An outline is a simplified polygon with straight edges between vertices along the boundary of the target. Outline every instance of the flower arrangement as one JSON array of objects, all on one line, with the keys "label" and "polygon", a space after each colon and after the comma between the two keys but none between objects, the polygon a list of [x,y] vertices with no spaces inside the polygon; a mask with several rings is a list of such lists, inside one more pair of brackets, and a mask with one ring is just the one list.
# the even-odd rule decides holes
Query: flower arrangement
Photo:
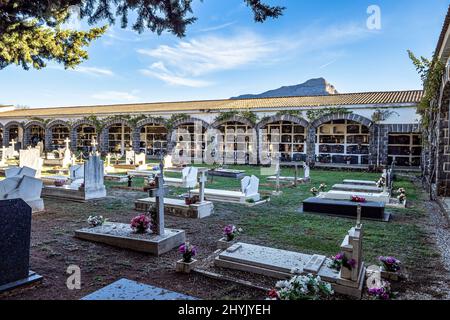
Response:
[{"label": "flower arrangement", "polygon": [[156,186],[156,181],[153,179],[149,179],[147,184],[148,185],[144,186],[144,191],[146,192],[150,190],[154,189],[158,186]]},{"label": "flower arrangement", "polygon": [[398,196],[397,199],[398,199],[401,204],[402,202],[402,204],[406,202],[406,198],[407,198],[406,194],[406,190],[403,188],[399,188],[397,191]]},{"label": "flower arrangement", "polygon": [[352,202],[359,203],[365,203],[366,201],[367,200],[363,197],[357,196],[352,196],[351,199]]},{"label": "flower arrangement", "polygon": [[151,224],[151,220],[145,215],[144,214],[139,216],[134,217],[131,221],[131,227],[135,233],[137,233],[142,234],[147,232]]},{"label": "flower arrangement", "polygon": [[380,255],[379,260],[382,264],[383,262],[383,266],[386,271],[391,272],[398,272],[401,268],[401,261],[393,257],[387,256],[381,256]]},{"label": "flower arrangement", "polygon": [[195,257],[197,253],[197,251],[196,247],[192,245],[188,242],[185,242],[187,243],[181,245],[179,248],[179,252],[182,254],[184,263],[191,263],[193,259],[194,255]]},{"label": "flower arrangement", "polygon": [[106,221],[106,219],[102,216],[89,216],[87,220],[87,221],[92,228],[103,225]]},{"label": "flower arrangement", "polygon": [[311,192],[313,196],[318,196],[316,195],[320,192],[319,191],[316,187],[314,187],[310,189],[310,193]]},{"label": "flower arrangement", "polygon": [[356,261],[353,259],[347,259],[344,253],[339,253],[334,256],[330,257],[332,261],[329,267],[336,270],[336,271],[340,271],[342,267],[344,267],[350,270],[351,270],[356,267]]},{"label": "flower arrangement", "polygon": [[324,192],[326,190],[327,186],[325,183],[324,183],[320,184],[320,185],[318,189],[320,192]]},{"label": "flower arrangement", "polygon": [[382,177],[377,181],[376,185],[379,189],[380,188],[384,187],[386,182],[384,177]]},{"label": "flower arrangement", "polygon": [[54,181],[54,185],[57,187],[61,187],[65,185],[65,180],[59,179]]},{"label": "flower arrangement", "polygon": [[189,195],[185,197],[185,204],[187,205],[191,205],[196,204],[200,202],[200,197],[197,195],[191,196]]},{"label": "flower arrangement", "polygon": [[273,300],[315,300],[326,299],[335,293],[334,292],[330,284],[321,280],[320,276],[314,276],[310,274],[305,276],[298,275],[291,278],[290,280],[277,282],[276,287],[268,292],[268,299]]},{"label": "flower arrangement", "polygon": [[226,225],[228,226],[224,227],[223,233],[225,236],[228,242],[233,241],[237,235],[238,234],[243,232],[242,228],[237,228],[236,226],[232,225]]},{"label": "flower arrangement", "polygon": [[390,283],[386,281],[381,281],[380,286],[378,287],[369,288],[368,291],[369,296],[376,300],[389,300],[394,297],[394,296],[391,290]]}]

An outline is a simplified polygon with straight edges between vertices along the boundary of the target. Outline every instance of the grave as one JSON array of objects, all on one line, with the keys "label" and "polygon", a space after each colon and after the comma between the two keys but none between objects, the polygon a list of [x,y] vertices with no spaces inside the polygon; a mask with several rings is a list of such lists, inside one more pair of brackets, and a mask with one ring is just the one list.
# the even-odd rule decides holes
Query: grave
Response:
[{"label": "grave", "polygon": [[7,160],[10,159],[14,159],[19,156],[19,154],[15,149],[16,143],[17,143],[13,138],[10,142],[10,145],[4,151],[5,156],[4,156]]},{"label": "grave", "polygon": [[4,146],[2,146],[2,151],[0,163],[0,167],[6,167],[8,166],[7,161],[7,154],[6,156],[7,150],[6,152],[7,148]]},{"label": "grave", "polygon": [[365,268],[362,259],[362,225],[358,223],[356,227],[353,228],[349,231],[341,245],[341,250],[348,259],[354,259],[356,263],[355,268],[349,270],[343,267],[340,272],[331,268],[330,267],[332,260],[322,255],[312,255],[266,247],[238,242],[222,252],[215,258],[214,263],[216,267],[227,268],[252,273],[259,274],[277,279],[288,279],[293,276],[292,272],[301,275],[311,274],[320,276],[323,281],[329,282],[332,286],[335,292],[357,298],[361,298],[365,275]]},{"label": "grave", "polygon": [[36,170],[36,175],[35,175],[37,178],[41,177],[41,173],[43,165],[43,160],[40,156],[40,150],[36,148],[27,148],[29,149],[19,151],[19,166],[22,167],[28,167],[33,169]]},{"label": "grave", "polygon": [[31,222],[32,216],[31,207],[26,204],[22,199],[15,199],[11,200],[0,200],[0,293],[24,286],[36,284],[42,280],[41,276],[30,270],[30,252]]},{"label": "grave", "polygon": [[141,153],[137,154],[132,150],[127,150],[125,156],[125,165],[133,166],[138,170],[143,170],[147,169],[146,160],[146,155],[145,153]]},{"label": "grave", "polygon": [[69,143],[70,145],[70,140],[71,139],[67,138],[63,141],[65,142],[65,147],[63,155],[62,163],[62,167],[64,168],[68,168],[72,163],[72,155],[71,153]]},{"label": "grave", "polygon": [[[209,201],[225,202],[234,203],[239,203],[243,204],[251,202],[257,202],[261,200],[261,197],[258,191],[259,187],[259,179],[255,176],[248,177],[248,176],[241,179],[241,191],[232,191],[217,189],[205,189],[204,192],[205,199]],[[196,195],[200,195],[200,189],[191,190],[191,194]]]},{"label": "grave", "polygon": [[243,170],[236,170],[230,169],[218,168],[216,169],[212,169],[208,171],[208,176],[214,176],[227,178],[240,179],[244,177],[245,177],[246,172]]},{"label": "grave", "polygon": [[[282,176],[280,175],[278,179],[280,183],[281,182],[292,183],[295,185],[300,184],[307,183],[311,181],[310,174],[310,167],[304,162],[300,165],[302,165],[304,173],[303,177],[299,177],[298,171],[298,163],[293,164],[295,172],[295,176],[292,177],[288,176]],[[277,175],[273,176],[270,176],[266,179],[269,181],[277,181]]]},{"label": "grave", "polygon": [[197,300],[196,298],[179,293],[156,287],[140,283],[126,279],[121,279],[107,286],[84,297],[80,300],[112,300],[116,301],[125,300],[129,301],[168,300]]},{"label": "grave", "polygon": [[338,200],[351,200],[353,196],[361,197],[370,202],[382,202],[389,205],[390,199],[390,194],[385,192],[381,193],[373,193],[355,192],[351,192],[335,190],[332,190],[328,192],[323,192],[318,195],[318,198]]},{"label": "grave", "polygon": [[[11,173],[8,173],[8,177],[0,182],[0,200],[23,199],[32,209],[32,213],[40,212],[44,210],[44,203],[41,197],[43,182],[31,175],[27,175],[22,172],[25,167],[20,170],[17,175],[11,177]],[[9,171],[15,169],[7,169]]]},{"label": "grave", "polygon": [[76,165],[70,167],[70,185],[59,186],[51,185],[45,185],[42,193],[43,197],[54,198],[58,198],[76,201],[85,201],[93,199],[98,199],[106,197],[106,189],[104,183],[104,171],[103,162],[98,155],[90,155],[89,160],[80,166]]},{"label": "grave", "polygon": [[381,202],[373,202],[357,203],[352,201],[327,199],[315,197],[304,200],[303,205],[302,212],[307,213],[316,213],[342,217],[349,217],[353,218],[357,216],[359,205],[362,211],[362,218],[372,220],[388,222],[390,218],[390,213],[385,212],[385,203]]},{"label": "grave", "polygon": [[193,188],[197,187],[198,168],[194,167],[186,167],[182,169],[182,177],[178,178],[164,177],[164,181],[165,185],[181,188]]},{"label": "grave", "polygon": [[185,230],[171,229],[165,228],[164,215],[164,197],[166,190],[163,185],[163,181],[162,177],[159,173],[156,177],[156,182],[157,188],[152,190],[151,195],[156,198],[156,230],[143,234],[137,234],[133,232],[129,224],[110,222],[104,224],[93,228],[86,228],[75,231],[75,237],[90,241],[102,243],[131,250],[153,254],[159,256],[178,247],[186,241]]},{"label": "grave", "polygon": [[342,191],[353,192],[375,193],[380,193],[384,192],[384,188],[379,188],[375,186],[358,185],[344,184],[337,184],[333,185],[332,190]]},{"label": "grave", "polygon": [[373,181],[359,180],[355,180],[345,179],[347,180],[343,180],[343,184],[350,185],[359,185],[366,186],[375,187],[377,186],[377,182]]},{"label": "grave", "polygon": [[[164,202],[165,214],[176,216],[182,216],[180,217],[199,219],[207,217],[211,215],[213,211],[214,207],[213,203],[205,200],[204,193],[206,180],[205,171],[202,171],[199,180],[200,186],[199,203],[187,205],[184,199],[178,199],[164,198]],[[147,212],[150,208],[156,204],[156,198],[152,197],[141,199],[135,201],[135,210],[140,211]]]}]

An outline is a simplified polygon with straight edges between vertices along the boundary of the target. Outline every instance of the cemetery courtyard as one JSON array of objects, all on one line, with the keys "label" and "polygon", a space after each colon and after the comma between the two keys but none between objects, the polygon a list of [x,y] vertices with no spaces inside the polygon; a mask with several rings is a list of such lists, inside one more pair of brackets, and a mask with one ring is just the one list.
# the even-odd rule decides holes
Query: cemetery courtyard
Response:
[{"label": "cemetery courtyard", "polygon": [[[124,278],[204,299],[266,299],[267,290],[274,287],[276,280],[253,274],[214,267],[207,259],[217,250],[216,243],[222,236],[224,226],[232,224],[243,229],[237,240],[247,243],[311,254],[321,254],[329,257],[339,252],[339,247],[347,231],[355,225],[355,220],[336,217],[298,212],[303,200],[311,197],[311,188],[325,182],[329,188],[345,179],[377,180],[380,173],[311,170],[311,182],[295,186],[285,185],[280,196],[271,195],[275,185],[260,174],[260,167],[230,166],[230,168],[245,170],[247,175],[254,175],[260,178],[260,192],[262,197],[270,196],[270,202],[254,206],[214,202],[214,214],[203,219],[191,219],[165,215],[166,227],[186,230],[186,239],[197,247],[200,273],[182,274],[175,272],[175,263],[180,257],[178,250],[174,249],[159,257],[74,238],[74,230],[86,227],[88,216],[102,215],[109,221],[127,223],[139,213],[134,210],[134,201],[147,196],[143,189],[144,179],[134,177],[131,190],[126,183],[106,182],[107,198],[80,203],[62,200],[45,199],[45,211],[33,214],[30,263],[31,269],[44,277],[43,282],[34,288],[23,289],[0,295],[0,299],[79,299],[120,279]],[[450,268],[448,223],[439,210],[436,203],[428,201],[418,175],[410,172],[397,172],[393,189],[406,188],[408,195],[407,209],[385,209],[393,214],[390,223],[364,220],[363,258],[367,266],[378,263],[378,256],[393,256],[402,261],[402,273],[406,278],[391,284],[397,299],[450,299],[449,274],[444,267]],[[77,265],[82,269],[81,290],[68,290],[66,286],[67,275],[66,270],[69,265]],[[212,182],[208,179],[207,188],[239,190],[239,180],[219,177],[214,177]],[[170,188],[170,196],[175,197],[183,193],[186,189]],[[293,169],[282,168],[283,176],[293,176]],[[336,294],[332,299],[351,299]],[[363,294],[363,299],[368,299],[366,289]]]}]

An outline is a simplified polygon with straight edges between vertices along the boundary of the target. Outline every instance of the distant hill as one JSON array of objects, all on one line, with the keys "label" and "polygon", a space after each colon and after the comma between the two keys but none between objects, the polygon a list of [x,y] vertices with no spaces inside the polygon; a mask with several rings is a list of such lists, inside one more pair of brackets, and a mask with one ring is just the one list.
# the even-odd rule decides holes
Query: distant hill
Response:
[{"label": "distant hill", "polygon": [[311,79],[301,84],[289,86],[284,86],[278,89],[272,90],[259,94],[245,94],[237,97],[233,97],[230,99],[243,99],[262,98],[279,97],[302,96],[310,96],[327,95],[338,94],[338,92],[333,85],[329,83],[323,78],[318,78],[316,79]]}]

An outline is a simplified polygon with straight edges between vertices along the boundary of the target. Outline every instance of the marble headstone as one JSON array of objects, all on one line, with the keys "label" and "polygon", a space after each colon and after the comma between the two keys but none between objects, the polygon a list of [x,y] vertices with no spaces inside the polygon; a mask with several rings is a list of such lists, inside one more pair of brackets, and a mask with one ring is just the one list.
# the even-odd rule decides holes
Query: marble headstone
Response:
[{"label": "marble headstone", "polygon": [[251,177],[244,177],[241,181],[241,191],[247,196],[251,196],[257,194],[258,194],[259,186],[259,179],[255,176],[252,175]]},{"label": "marble headstone", "polygon": [[31,208],[21,199],[15,199],[11,200],[0,200],[0,292],[34,281],[40,280],[41,276],[32,276],[30,273],[30,249],[31,227],[31,219],[32,215]]},{"label": "marble headstone", "polygon": [[27,176],[32,177],[36,177],[36,173],[37,173],[35,169],[31,168],[24,166],[26,167],[12,167],[5,170],[5,176],[6,178],[19,177]]},{"label": "marble headstone", "polygon": [[194,167],[187,167],[182,170],[182,175],[183,187],[188,188],[192,188],[196,187],[197,183],[197,181],[198,169]]},{"label": "marble headstone", "polygon": [[16,176],[9,178],[0,181],[0,200],[18,199],[18,198],[22,199],[31,207],[33,212],[39,212],[44,210],[44,203],[42,199],[41,200],[41,195],[43,184],[42,180],[32,177],[25,175],[21,176]]},{"label": "marble headstone", "polygon": [[28,167],[36,170],[36,177],[40,177],[42,168],[43,166],[43,160],[40,156],[40,150],[37,148],[30,148],[28,149],[19,151],[19,166],[22,167]]},{"label": "marble headstone", "polygon": [[100,157],[95,155],[90,155],[89,160],[84,163],[84,175],[85,193],[88,198],[98,198],[106,196],[106,189],[104,183],[104,166],[103,162]]}]

